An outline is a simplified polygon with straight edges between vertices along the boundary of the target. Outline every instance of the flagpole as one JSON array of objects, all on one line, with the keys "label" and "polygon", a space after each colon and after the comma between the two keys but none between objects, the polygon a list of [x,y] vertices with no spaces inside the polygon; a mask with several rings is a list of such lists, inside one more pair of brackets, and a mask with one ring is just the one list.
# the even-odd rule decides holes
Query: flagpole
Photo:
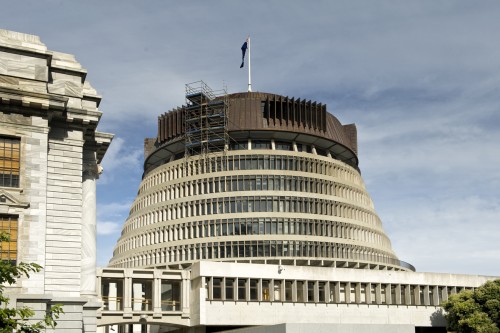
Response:
[{"label": "flagpole", "polygon": [[248,92],[252,92],[251,83],[251,46],[250,37],[249,35],[247,39],[248,41]]}]

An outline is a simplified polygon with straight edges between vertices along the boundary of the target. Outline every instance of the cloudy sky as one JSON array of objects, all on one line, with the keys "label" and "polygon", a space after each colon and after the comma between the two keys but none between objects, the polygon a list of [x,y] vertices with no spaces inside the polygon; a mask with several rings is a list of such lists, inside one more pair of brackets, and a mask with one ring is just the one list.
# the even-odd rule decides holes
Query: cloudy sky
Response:
[{"label": "cloudy sky", "polygon": [[328,110],[345,123],[356,123],[358,128],[360,165],[364,179],[396,252],[402,260],[412,263],[420,271],[494,275],[500,276],[500,42],[499,1],[267,1],[37,1],[4,1],[0,15],[0,28],[38,35],[49,49],[73,54],[88,71],[87,78],[103,97],[100,110],[104,112],[99,129],[116,135],[103,164],[105,171],[98,184],[98,264],[104,266],[108,261],[139,186],[143,156],[143,138],[156,136],[156,116],[184,103],[184,84],[202,79],[216,90],[227,84],[229,92],[246,91],[246,72],[239,69],[242,43],[248,34],[252,39],[252,68],[253,90],[311,99],[328,104]]}]

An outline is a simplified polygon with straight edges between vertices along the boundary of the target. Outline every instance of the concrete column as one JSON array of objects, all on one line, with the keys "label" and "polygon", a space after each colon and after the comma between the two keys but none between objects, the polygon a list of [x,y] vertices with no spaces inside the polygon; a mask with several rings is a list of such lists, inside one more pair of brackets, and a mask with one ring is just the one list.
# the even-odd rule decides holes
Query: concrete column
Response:
[{"label": "concrete column", "polygon": [[[250,301],[250,279],[245,279],[246,283],[245,281],[245,286],[246,300],[247,302]],[[270,281],[274,282],[273,280]],[[272,285],[271,286],[272,288]],[[271,290],[270,291],[271,293]]]},{"label": "concrete column", "polygon": [[[181,285],[181,296],[182,318],[190,318],[190,300],[191,282],[190,271],[183,270],[181,273],[182,280]],[[237,288],[233,292],[238,293]],[[222,287],[225,288],[225,286]]]},{"label": "concrete column", "polygon": [[340,282],[336,281],[338,282],[335,282],[334,292],[335,298],[335,303],[340,303]]},{"label": "concrete column", "polygon": [[132,308],[133,311],[142,311],[142,303],[144,299],[144,294],[143,287],[142,283],[133,283],[132,288],[133,301]]},{"label": "concrete column", "polygon": [[269,283],[269,301],[274,302],[276,297],[275,292],[274,279],[271,279]]},{"label": "concrete column", "polygon": [[399,284],[396,285],[396,291],[395,289],[396,295],[396,303],[397,305],[401,305],[402,304],[401,295],[401,285]]},{"label": "concrete column", "polygon": [[440,304],[440,296],[443,297],[441,296],[443,295],[439,295],[440,291],[438,286],[433,286],[433,299],[431,300],[432,304],[430,305],[439,306]]},{"label": "concrete column", "polygon": [[367,283],[366,286],[366,302],[367,304],[371,304],[372,302],[371,287],[372,289],[371,283]]},{"label": "concrete column", "polygon": [[444,286],[446,287],[443,287],[442,292],[442,299],[443,301],[447,301],[449,296],[448,293],[448,287]]},{"label": "concrete column", "polygon": [[[356,285],[354,292],[355,292],[354,297],[354,303],[359,304],[361,303],[361,283],[359,282],[357,282]],[[366,299],[366,294],[365,296],[365,301]]]},{"label": "concrete column", "polygon": [[161,281],[162,283],[161,276],[161,271],[156,270],[154,271],[153,290],[152,300],[153,310],[153,317],[159,316],[161,319]]},{"label": "concrete column", "polygon": [[108,310],[112,311],[116,311],[117,309],[117,284],[115,283],[109,283],[109,294],[107,295],[108,297]]},{"label": "concrete column", "polygon": [[423,289],[424,303],[423,305],[430,305],[429,288],[428,284],[427,286],[426,284]]},{"label": "concrete column", "polygon": [[392,286],[391,284],[387,284],[385,285],[386,291],[385,289],[386,299],[386,304],[391,305],[392,303]]},{"label": "concrete column", "polygon": [[345,299],[347,304],[352,303],[354,303],[355,300],[353,299],[351,299],[351,282],[347,282],[345,285]]},{"label": "concrete column", "polygon": [[376,304],[382,304],[381,293],[381,285],[382,284],[378,283],[376,285]]},{"label": "concrete column", "polygon": [[123,300],[124,312],[127,313],[131,314],[132,312],[132,280],[131,276],[127,276],[127,271],[125,271],[124,283],[124,287],[123,292],[124,290]]},{"label": "concrete column", "polygon": [[332,302],[332,298],[330,286],[330,282],[326,282],[325,285],[325,301],[326,303],[330,303]]},{"label": "concrete column", "polygon": [[286,293],[286,289],[285,291],[286,287],[285,280],[280,280],[281,286],[281,290],[280,288],[281,294],[281,301],[285,301],[286,299],[285,295]]},{"label": "concrete column", "polygon": [[416,285],[414,288],[414,295],[415,301],[415,305],[422,305],[420,301],[420,287],[421,289],[420,285]]},{"label": "concrete column", "polygon": [[405,290],[405,305],[411,305],[411,290],[410,285],[406,285],[404,286]]},{"label": "concrete column", "polygon": [[82,260],[81,273],[81,286],[80,288],[81,294],[91,297],[96,297],[96,207],[96,181],[103,169],[97,163],[95,157],[95,152],[86,150],[84,153],[82,183],[82,232],[81,255]]},{"label": "concrete column", "polygon": [[[115,283],[109,283],[109,287],[108,302],[108,310],[111,311],[115,311],[118,309],[117,306],[117,284]],[[111,331],[118,331],[118,329],[117,325],[110,325],[110,327],[109,327]]]}]

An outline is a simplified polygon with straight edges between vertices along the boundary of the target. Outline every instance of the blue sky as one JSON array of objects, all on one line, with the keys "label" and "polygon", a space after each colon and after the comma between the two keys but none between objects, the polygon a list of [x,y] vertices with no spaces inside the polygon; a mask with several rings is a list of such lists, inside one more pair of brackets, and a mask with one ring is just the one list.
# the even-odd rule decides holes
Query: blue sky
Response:
[{"label": "blue sky", "polygon": [[3,1],[0,17],[0,28],[38,35],[49,49],[73,54],[88,72],[87,78],[103,98],[100,108],[104,113],[98,130],[116,134],[103,164],[105,171],[98,183],[98,262],[102,267],[107,263],[138,188],[142,172],[144,137],[156,137],[156,116],[184,103],[184,84],[202,79],[217,90],[226,84],[230,92],[246,91],[246,71],[240,69],[242,43],[248,34],[252,39],[252,68],[253,90],[311,99],[328,105],[328,110],[345,123],[356,123],[358,130],[360,166],[362,174],[394,249],[400,258],[415,265],[418,271],[500,275],[500,45],[498,41],[500,1],[293,1],[46,1]]}]

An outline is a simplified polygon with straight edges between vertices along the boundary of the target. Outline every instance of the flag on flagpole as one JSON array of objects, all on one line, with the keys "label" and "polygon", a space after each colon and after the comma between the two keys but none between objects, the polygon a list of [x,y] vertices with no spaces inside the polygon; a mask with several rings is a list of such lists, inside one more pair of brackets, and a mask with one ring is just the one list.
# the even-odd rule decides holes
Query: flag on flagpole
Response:
[{"label": "flag on flagpole", "polygon": [[242,52],[242,62],[240,66],[240,68],[243,68],[244,66],[244,61],[245,55],[248,45],[248,37],[247,39],[243,44],[241,48]]}]

